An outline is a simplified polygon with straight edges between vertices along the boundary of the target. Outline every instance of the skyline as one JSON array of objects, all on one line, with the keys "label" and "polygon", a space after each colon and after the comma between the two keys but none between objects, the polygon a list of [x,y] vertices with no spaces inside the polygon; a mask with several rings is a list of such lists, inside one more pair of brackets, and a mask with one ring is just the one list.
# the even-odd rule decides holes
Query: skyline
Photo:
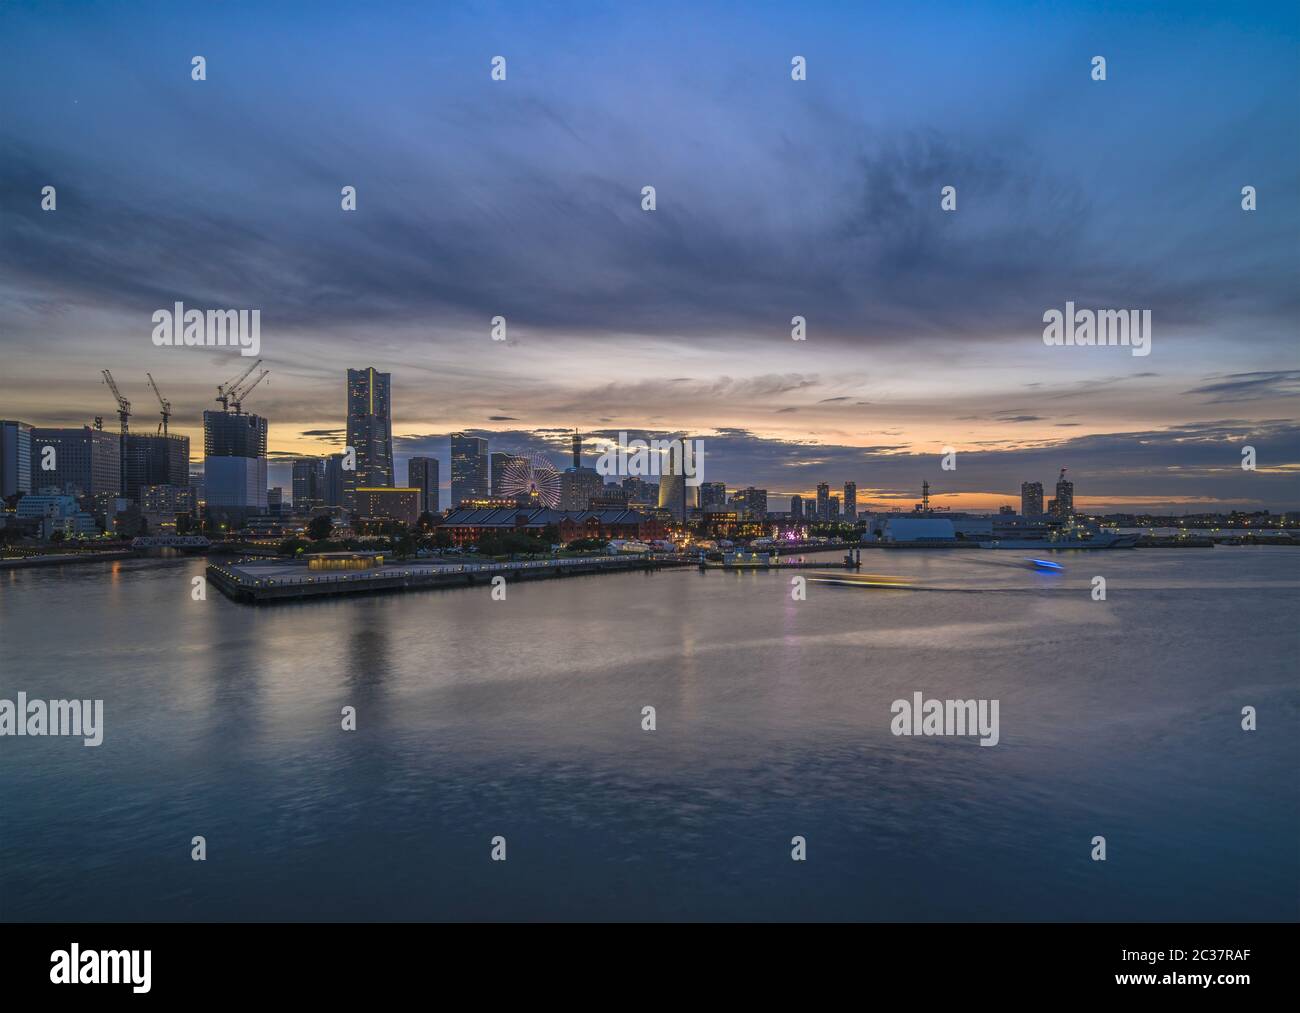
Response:
[{"label": "skyline", "polygon": [[[862,504],[914,501],[925,478],[942,506],[991,509],[1067,466],[1086,509],[1294,509],[1300,502],[1300,358],[1296,346],[1299,139],[1294,130],[1300,12],[1263,4],[1249,23],[1227,21],[1210,4],[1128,13],[1004,4],[998,23],[951,5],[887,16],[716,6],[683,38],[672,5],[651,16],[600,5],[578,13],[521,6],[429,11],[414,5],[357,22],[348,7],[313,6],[311,45],[299,45],[300,9],[232,6],[258,28],[254,42],[225,14],[159,5],[126,36],[113,10],[5,9],[0,84],[17,97],[0,132],[0,327],[6,353],[0,414],[39,425],[82,425],[114,408],[98,372],[108,366],[146,417],[148,370],[174,404],[173,430],[201,443],[201,413],[240,361],[231,352],[153,347],[151,313],[173,304],[262,310],[262,354],[272,372],[248,408],[270,420],[271,484],[288,486],[288,458],[339,450],[346,421],[341,375],[362,363],[392,374],[395,473],[413,456],[439,456],[447,486],[449,433],[485,436],[499,449],[564,456],[563,435],[688,431],[707,440],[710,480],[768,489],[777,499],[855,480]],[[1152,309],[1153,350],[1044,347],[1042,314],[1065,304]],[[506,82],[490,82],[487,61],[498,52],[511,60]],[[1106,53],[1109,80],[1089,81],[1088,59]],[[792,52],[808,58],[808,81],[790,82]],[[357,186],[357,212],[339,211],[341,186]],[[1241,444],[1257,448],[1259,471],[1239,469]],[[208,58],[208,80],[189,79],[191,54]],[[940,211],[939,189],[957,186],[958,211]],[[1259,210],[1240,210],[1240,186],[1257,187]],[[39,192],[56,184],[58,211],[40,211]],[[791,316],[807,317],[808,340],[790,341]],[[641,186],[657,186],[657,210],[640,211]],[[957,471],[939,472],[942,447],[958,449]],[[495,315],[510,321],[506,342],[488,338]]]}]

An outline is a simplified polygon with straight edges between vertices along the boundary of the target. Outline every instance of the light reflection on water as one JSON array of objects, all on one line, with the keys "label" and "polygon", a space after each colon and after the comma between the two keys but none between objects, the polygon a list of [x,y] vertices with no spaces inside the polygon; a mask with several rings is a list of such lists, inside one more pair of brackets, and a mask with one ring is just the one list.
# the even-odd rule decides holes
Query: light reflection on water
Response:
[{"label": "light reflection on water", "polygon": [[[1300,589],[1294,548],[1063,553],[1064,574],[1034,572],[1008,552],[864,552],[863,571],[908,577],[916,592],[810,585],[806,603],[790,600],[790,574],[672,572],[569,579],[510,586],[506,602],[492,602],[486,588],[251,608],[188,593],[201,562],[130,562],[10,574],[0,595],[1,695],[104,698],[107,729],[102,748],[59,739],[0,739],[0,917],[15,919],[474,918],[1220,919],[1293,918],[1297,915],[1297,605]],[[892,737],[889,704],[918,690],[929,697],[999,698],[1002,743]],[[509,862],[487,861],[492,835],[508,837]],[[1260,732],[1240,731],[1240,707],[1259,708]],[[209,862],[188,860],[192,835],[208,838]],[[809,862],[789,861],[792,835],[808,838]],[[1109,861],[1087,860],[1096,833],[1108,837]],[[358,731],[338,730],[342,706],[358,708]],[[1107,575],[1108,601],[1091,601],[1090,579]],[[658,731],[641,732],[641,707],[657,707]]]}]

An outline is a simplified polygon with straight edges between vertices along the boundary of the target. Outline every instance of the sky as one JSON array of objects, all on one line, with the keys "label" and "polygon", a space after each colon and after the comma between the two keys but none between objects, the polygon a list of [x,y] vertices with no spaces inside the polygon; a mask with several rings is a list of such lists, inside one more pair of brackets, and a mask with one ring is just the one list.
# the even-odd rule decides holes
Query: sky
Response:
[{"label": "sky", "polygon": [[[269,418],[273,484],[288,485],[288,458],[342,449],[347,367],[391,372],[398,481],[413,454],[441,457],[445,489],[450,431],[489,436],[493,451],[552,450],[563,467],[568,432],[579,428],[594,451],[622,433],[687,432],[705,441],[705,480],[768,488],[773,510],[790,494],[856,481],[861,505],[910,507],[927,479],[937,504],[982,510],[1017,501],[1022,480],[1051,484],[1066,467],[1081,506],[1101,510],[1300,509],[1300,4],[820,3],[153,4],[0,2],[0,416],[45,425],[115,424],[115,405],[99,371],[110,368],[145,429],[158,421],[145,373],[156,378],[201,463],[201,419],[221,384],[250,364],[231,349],[155,348],[152,315],[159,308],[260,309],[266,378],[244,406]],[[1151,310],[1152,350],[1044,345],[1044,312],[1076,307]],[[342,187],[356,187],[357,210],[340,209]],[[41,210],[42,187],[56,187],[57,210]],[[807,319],[806,341],[791,340],[792,317]],[[806,58],[807,80],[791,80],[792,57]],[[957,210],[941,209],[942,187],[956,187]],[[506,317],[507,340],[491,340],[494,316]],[[1242,210],[1242,186],[1255,187],[1257,210]],[[206,81],[191,79],[193,56],[206,58]],[[1244,445],[1256,448],[1257,470],[1241,469]],[[642,187],[655,186],[656,209],[642,210]],[[1095,55],[1106,57],[1106,81],[1091,78]],[[506,58],[506,80],[491,80],[496,55]]]}]

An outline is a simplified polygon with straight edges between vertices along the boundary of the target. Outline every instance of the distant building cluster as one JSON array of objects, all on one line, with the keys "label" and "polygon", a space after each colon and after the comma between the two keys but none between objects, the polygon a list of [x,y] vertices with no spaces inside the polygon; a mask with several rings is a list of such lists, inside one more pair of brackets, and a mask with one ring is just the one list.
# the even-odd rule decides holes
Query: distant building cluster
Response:
[{"label": "distant building cluster", "polygon": [[658,540],[678,533],[706,538],[769,537],[826,525],[852,525],[866,538],[924,543],[949,539],[1044,538],[1075,523],[1074,485],[1061,468],[1052,498],[1044,501],[1044,483],[1029,480],[1021,484],[1019,512],[1007,504],[992,518],[931,509],[929,483],[922,483],[922,499],[911,512],[874,513],[859,509],[857,482],[847,481],[835,494],[824,480],[811,496],[790,495],[788,511],[773,511],[767,489],[708,481],[693,486],[670,458],[653,480],[633,475],[611,480],[584,461],[584,436],[571,434],[569,465],[559,471],[547,454],[492,451],[487,438],[460,431],[450,434],[447,446],[449,502],[442,502],[443,461],[432,455],[411,456],[406,462],[404,485],[397,485],[391,375],[369,367],[346,370],[345,451],[291,460],[291,489],[268,488],[268,421],[243,409],[243,401],[267,371],[250,380],[260,360],[236,380],[218,387],[219,409],[203,411],[203,468],[191,474],[189,438],[167,432],[171,407],[148,377],[163,410],[156,432],[130,430],[131,406],[105,370],[105,379],[118,402],[119,432],[106,431],[102,423],[70,428],[38,427],[14,420],[0,421],[0,523],[42,540],[93,538],[105,534],[162,536],[201,531],[216,535],[237,530],[272,537],[303,531],[315,517],[328,517],[332,528],[355,534],[389,534],[416,528],[439,529],[448,544],[462,545],[496,534],[548,535],[564,542],[580,538]]}]

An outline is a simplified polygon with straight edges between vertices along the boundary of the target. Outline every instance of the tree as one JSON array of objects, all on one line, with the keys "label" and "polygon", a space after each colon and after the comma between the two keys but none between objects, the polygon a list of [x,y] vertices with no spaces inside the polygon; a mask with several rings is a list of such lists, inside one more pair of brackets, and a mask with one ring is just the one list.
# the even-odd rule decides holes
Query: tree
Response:
[{"label": "tree", "polygon": [[420,515],[417,521],[417,527],[422,532],[429,532],[434,530],[439,524],[439,518],[428,511],[423,511]]},{"label": "tree", "polygon": [[320,515],[311,519],[307,526],[307,533],[312,540],[321,541],[328,539],[333,530],[333,524],[331,518],[326,515]]},{"label": "tree", "polygon": [[503,548],[501,540],[496,534],[489,533],[481,536],[477,543],[478,551],[486,555],[497,555],[503,553]]},{"label": "tree", "polygon": [[396,539],[392,549],[397,559],[404,559],[416,554],[417,544],[414,538],[409,533],[402,535]]}]

